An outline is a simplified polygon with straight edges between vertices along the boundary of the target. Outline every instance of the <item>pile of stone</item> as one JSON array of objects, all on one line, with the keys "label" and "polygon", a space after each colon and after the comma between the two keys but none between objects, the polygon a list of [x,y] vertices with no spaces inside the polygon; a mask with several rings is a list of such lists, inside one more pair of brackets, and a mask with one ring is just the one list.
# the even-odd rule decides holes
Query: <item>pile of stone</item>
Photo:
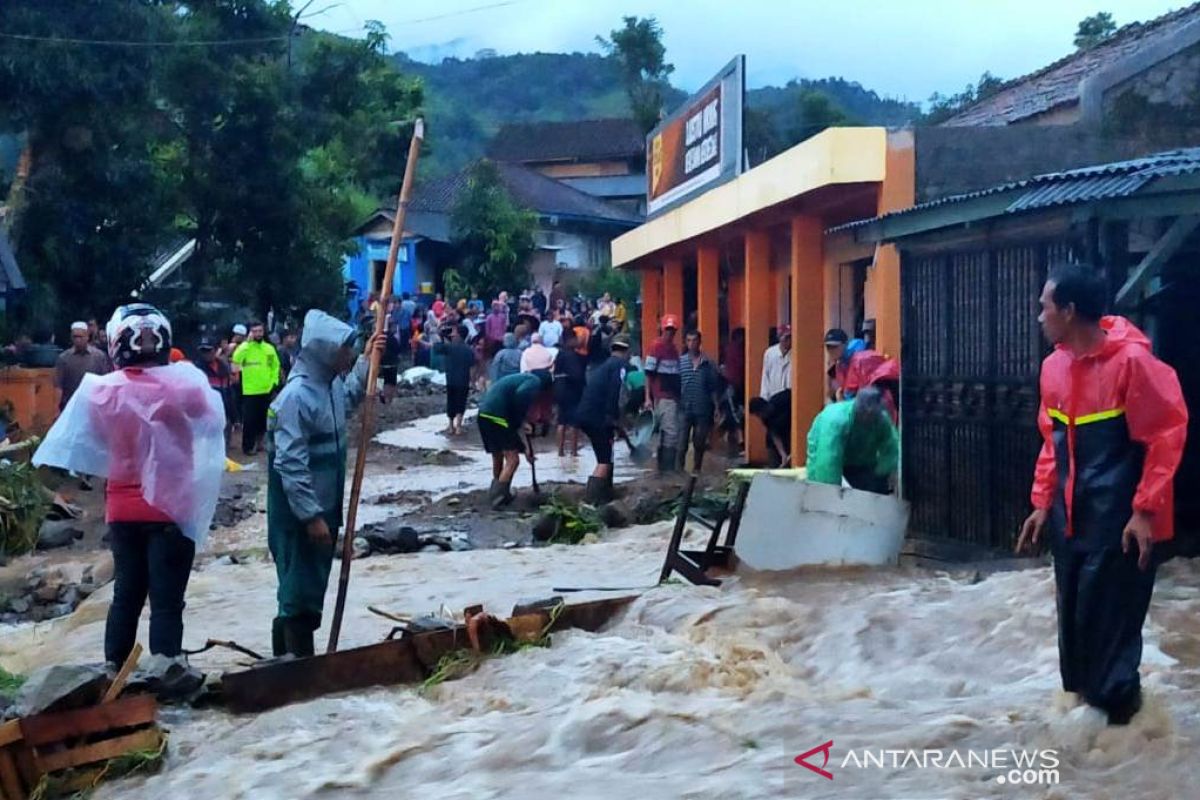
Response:
[{"label": "pile of stone", "polygon": [[[455,531],[450,532],[437,530],[421,531],[393,520],[365,526],[356,534],[353,544],[355,559],[371,556],[421,552],[442,552],[471,550],[473,547],[467,534]],[[341,553],[343,544],[340,536],[336,553]]]},{"label": "pile of stone", "polygon": [[211,528],[215,529],[219,527],[232,527],[262,511],[265,513],[265,508],[260,509],[257,490],[252,488],[246,488],[235,486],[229,486],[222,489]]},{"label": "pile of stone", "polygon": [[113,568],[111,558],[106,558],[96,563],[85,566],[78,570],[69,565],[59,567],[34,569],[30,572],[22,589],[9,598],[0,615],[0,622],[11,623],[29,620],[37,622],[68,615],[87,597],[112,579]]}]

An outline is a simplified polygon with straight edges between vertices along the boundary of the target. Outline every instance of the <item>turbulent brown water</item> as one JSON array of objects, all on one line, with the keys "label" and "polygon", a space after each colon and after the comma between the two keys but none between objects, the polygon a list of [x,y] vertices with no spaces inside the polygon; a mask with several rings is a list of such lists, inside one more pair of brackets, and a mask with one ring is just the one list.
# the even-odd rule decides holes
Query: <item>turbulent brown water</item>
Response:
[{"label": "turbulent brown water", "polygon": [[[1162,569],[1150,613],[1143,670],[1148,705],[1127,728],[1107,728],[1098,712],[1072,705],[1058,690],[1052,574],[1047,568],[996,574],[983,579],[916,569],[810,571],[780,576],[737,575],[716,589],[673,584],[648,591],[602,633],[557,633],[552,647],[488,661],[476,673],[424,692],[406,686],[332,697],[256,715],[234,716],[217,711],[170,712],[171,754],[164,773],[103,786],[103,798],[305,798],[309,797],[558,798],[1030,798],[1191,798],[1200,794],[1196,744],[1200,729],[1200,563],[1172,562]],[[591,546],[396,556],[356,562],[343,642],[350,645],[379,641],[389,625],[364,611],[368,604],[410,613],[482,602],[503,613],[518,599],[547,595],[557,585],[643,585],[655,581],[669,529],[656,526],[630,529]],[[193,577],[186,620],[189,645],[218,636],[266,651],[275,584],[271,565],[210,565]],[[101,649],[108,589],[91,597],[73,616],[0,635],[0,663],[16,671],[63,660],[95,660]],[[1012,785],[1006,767],[922,768],[912,764],[860,768],[843,762],[851,751],[960,752],[1054,749],[1060,762],[1057,785]],[[829,780],[796,764],[793,758],[830,740]],[[230,667],[239,657],[214,651],[197,662],[208,670]]]}]

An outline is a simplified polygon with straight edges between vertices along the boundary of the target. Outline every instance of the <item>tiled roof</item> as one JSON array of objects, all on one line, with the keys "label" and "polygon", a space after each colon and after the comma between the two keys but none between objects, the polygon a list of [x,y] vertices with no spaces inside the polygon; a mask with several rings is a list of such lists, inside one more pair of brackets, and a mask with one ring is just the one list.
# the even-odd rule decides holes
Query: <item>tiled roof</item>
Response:
[{"label": "tiled roof", "polygon": [[[643,222],[639,216],[528,168],[512,163],[496,163],[500,179],[513,201],[544,216],[554,215],[589,219],[632,227]],[[466,187],[470,171],[470,166],[451,176],[419,185],[415,188],[409,208],[413,211],[444,213],[451,213],[459,195]]]},{"label": "tiled roof", "polygon": [[888,219],[988,196],[1024,189],[1028,190],[1017,195],[1004,209],[1005,214],[1130,196],[1157,178],[1178,175],[1200,173],[1200,148],[1188,148],[1160,153],[1142,158],[1038,175],[1026,180],[1008,183],[973,192],[943,198],[899,211],[842,225],[828,231],[833,232],[861,227],[878,219]]},{"label": "tiled roof", "polygon": [[1187,25],[1200,21],[1200,3],[1196,3],[1146,22],[1126,25],[1096,46],[1073,53],[1031,74],[1009,81],[993,94],[961,111],[941,124],[946,126],[1005,125],[1079,101],[1081,81],[1090,75],[1115,64],[1136,51],[1162,41]]},{"label": "tiled roof", "polygon": [[493,139],[488,149],[488,156],[497,161],[525,163],[560,161],[591,161],[636,158],[645,152],[645,136],[634,120],[617,118],[560,122],[514,123],[504,125]]}]

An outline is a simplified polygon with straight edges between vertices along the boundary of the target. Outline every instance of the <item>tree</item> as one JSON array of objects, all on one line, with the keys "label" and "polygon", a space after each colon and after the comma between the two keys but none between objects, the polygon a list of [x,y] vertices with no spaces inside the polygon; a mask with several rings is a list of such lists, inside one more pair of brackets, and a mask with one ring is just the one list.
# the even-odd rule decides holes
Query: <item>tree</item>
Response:
[{"label": "tree", "polygon": [[486,159],[479,161],[469,169],[466,187],[457,200],[451,214],[452,242],[458,251],[460,266],[456,273],[467,287],[483,296],[495,296],[498,292],[529,284],[527,261],[535,247],[533,236],[537,215],[513,202],[503,186],[498,169],[494,163]]},{"label": "tree", "polygon": [[666,49],[662,42],[663,31],[655,17],[640,18],[626,15],[623,19],[624,27],[611,31],[608,39],[597,36],[597,42],[608,55],[615,58],[620,67],[633,115],[645,132],[649,132],[661,119],[665,97],[670,89],[668,79],[675,66],[666,62]]},{"label": "tree", "polygon": [[1080,21],[1074,39],[1074,45],[1081,50],[1090,49],[1116,33],[1117,26],[1112,14],[1108,12],[1099,12]]},{"label": "tree", "polygon": [[743,136],[749,160],[748,166],[754,166],[776,155],[783,150],[782,142],[776,127],[776,121],[770,109],[764,108],[755,108],[747,106],[743,113]]},{"label": "tree", "polygon": [[936,92],[929,98],[929,109],[920,122],[926,124],[937,124],[953,116],[964,109],[994,94],[1004,86],[1005,81],[986,70],[975,84],[968,84],[961,93],[947,96]]},{"label": "tree", "polygon": [[802,91],[797,100],[798,113],[796,127],[789,132],[789,146],[805,140],[830,127],[854,125],[858,123],[835,105],[826,94],[812,89],[807,89]]},{"label": "tree", "polygon": [[[0,39],[0,130],[26,131],[35,158],[16,237],[19,259],[31,278],[31,290],[81,314],[105,315],[143,284],[154,251],[182,235],[196,240],[197,248],[187,268],[192,290],[177,309],[184,327],[206,287],[221,287],[223,299],[244,303],[262,313],[298,314],[308,307],[335,308],[342,295],[341,264],[354,225],[398,187],[411,123],[421,102],[420,84],[393,69],[386,59],[386,32],[369,24],[365,40],[349,40],[311,32],[293,36],[296,20],[286,0],[142,0],[138,2],[84,4],[71,15],[46,0],[4,0],[6,30],[50,40]],[[94,41],[178,43],[178,47],[93,46]],[[54,318],[52,306],[34,308],[34,313]]]}]

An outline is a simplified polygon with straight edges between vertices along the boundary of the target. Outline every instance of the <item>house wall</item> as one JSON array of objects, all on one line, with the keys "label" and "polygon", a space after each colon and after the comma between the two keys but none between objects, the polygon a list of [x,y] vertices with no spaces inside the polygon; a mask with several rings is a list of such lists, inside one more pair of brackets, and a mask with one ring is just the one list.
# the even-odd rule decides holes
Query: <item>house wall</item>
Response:
[{"label": "house wall", "polygon": [[1105,115],[1110,116],[1114,113],[1119,98],[1127,92],[1132,91],[1151,103],[1182,107],[1197,104],[1196,90],[1200,82],[1200,45],[1194,45],[1105,90],[1103,104]]},{"label": "house wall", "polygon": [[915,131],[916,168],[916,202],[920,203],[1027,178],[1039,174],[1134,158],[1165,150],[1195,145],[1200,139],[1200,129],[1152,127],[1135,135],[1115,135],[1100,126],[1076,125],[1028,125],[973,127],[938,127],[920,128]]}]

